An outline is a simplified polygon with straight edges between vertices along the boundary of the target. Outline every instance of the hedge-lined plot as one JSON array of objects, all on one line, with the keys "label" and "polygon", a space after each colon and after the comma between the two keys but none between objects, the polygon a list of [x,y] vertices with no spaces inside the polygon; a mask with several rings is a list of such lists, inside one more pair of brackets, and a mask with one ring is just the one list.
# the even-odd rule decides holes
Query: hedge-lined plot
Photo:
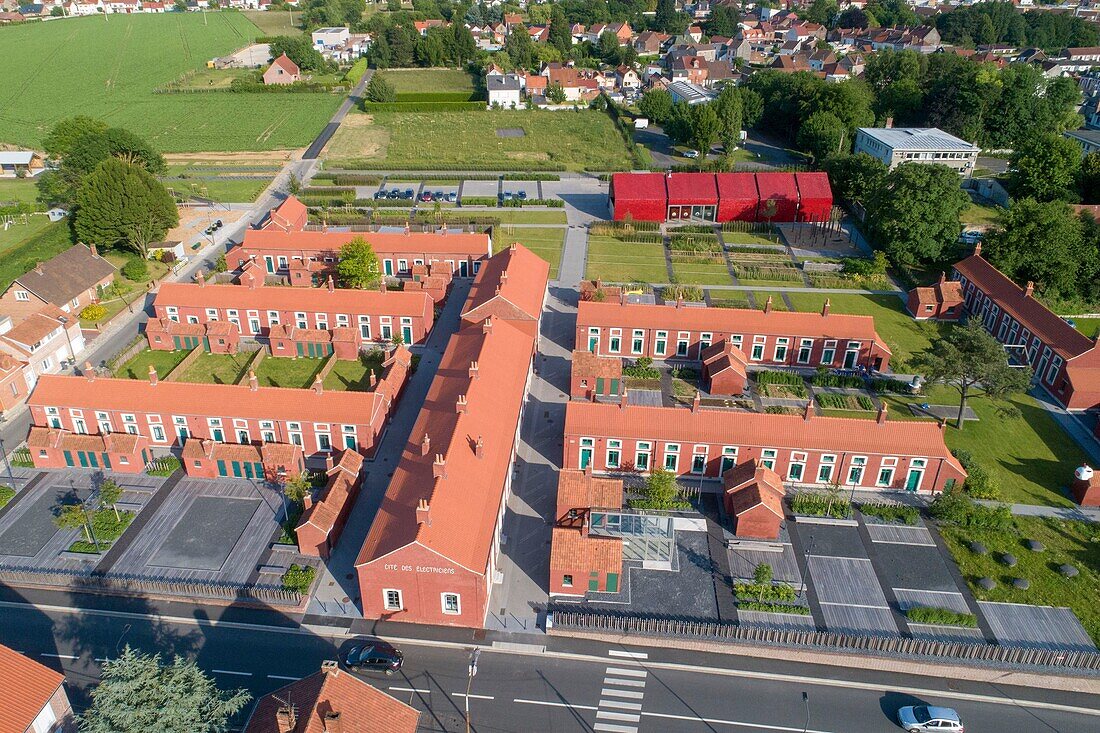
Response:
[{"label": "hedge-lined plot", "polygon": [[656,283],[667,282],[669,278],[665,261],[665,253],[663,244],[626,241],[604,236],[590,236],[588,244],[588,264],[585,276],[590,279],[599,279],[609,282],[637,282]]}]

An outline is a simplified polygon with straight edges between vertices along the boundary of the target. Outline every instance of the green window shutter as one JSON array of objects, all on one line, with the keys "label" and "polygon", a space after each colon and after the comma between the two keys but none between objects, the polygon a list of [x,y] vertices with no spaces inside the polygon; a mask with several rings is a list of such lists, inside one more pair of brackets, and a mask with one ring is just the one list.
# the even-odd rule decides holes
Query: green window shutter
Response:
[{"label": "green window shutter", "polygon": [[614,592],[618,592],[618,583],[619,577],[617,573],[608,573],[606,583],[606,591],[610,593]]},{"label": "green window shutter", "polygon": [[225,462],[222,460],[218,460],[217,463],[218,472],[219,476],[228,476]]},{"label": "green window shutter", "polygon": [[604,394],[604,378],[596,378],[596,394]]},{"label": "green window shutter", "polygon": [[68,467],[72,467],[75,465],[73,457],[70,451],[67,450],[63,452],[65,462]]},{"label": "green window shutter", "polygon": [[589,579],[588,590],[592,592],[599,592],[599,583],[598,579]]},{"label": "green window shutter", "polygon": [[619,395],[619,379],[611,379],[611,388],[609,394],[614,395]]},{"label": "green window shutter", "polygon": [[103,464],[104,468],[110,470],[112,467],[109,457],[108,453],[104,452],[102,455]]}]

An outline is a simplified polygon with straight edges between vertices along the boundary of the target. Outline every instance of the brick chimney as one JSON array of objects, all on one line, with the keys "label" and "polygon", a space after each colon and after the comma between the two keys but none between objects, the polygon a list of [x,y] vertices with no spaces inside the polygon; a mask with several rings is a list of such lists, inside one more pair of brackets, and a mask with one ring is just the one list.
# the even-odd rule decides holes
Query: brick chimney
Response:
[{"label": "brick chimney", "polygon": [[973,254],[976,256],[980,256],[982,252],[982,243],[980,240],[975,246]]},{"label": "brick chimney", "polygon": [[202,287],[206,286],[205,285],[205,279],[201,272],[196,272],[194,276],[194,281]]},{"label": "brick chimney", "polygon": [[484,442],[482,436],[479,435],[475,444],[474,451],[476,457],[480,459],[484,457]]},{"label": "brick chimney", "polygon": [[369,386],[373,389],[377,386],[377,378],[372,368],[369,372],[368,376]]},{"label": "brick chimney", "polygon": [[150,363],[148,371],[148,378],[151,385],[155,386],[158,382],[158,376],[155,367]]},{"label": "brick chimney", "polygon": [[487,317],[483,323],[483,334],[492,334],[492,317]]},{"label": "brick chimney", "polygon": [[249,389],[254,392],[257,391],[259,386],[258,379],[253,369],[250,369],[248,373]]},{"label": "brick chimney", "polygon": [[409,236],[411,232],[410,228],[410,224],[408,220],[405,222],[404,231],[405,236]]},{"label": "brick chimney", "polygon": [[88,246],[89,250],[93,257],[94,256],[98,256],[97,246],[93,243],[90,243]]},{"label": "brick chimney", "polygon": [[82,372],[89,382],[94,381],[96,376],[93,365],[90,361],[85,361]]},{"label": "brick chimney", "polygon": [[471,380],[478,378],[479,372],[479,367],[477,361],[471,361],[468,373]]},{"label": "brick chimney", "polygon": [[464,413],[468,412],[468,406],[467,399],[465,394],[460,394],[457,399],[456,404],[456,412],[460,413]]},{"label": "brick chimney", "polygon": [[335,287],[334,282],[332,275],[328,275],[326,283],[328,292],[334,292]]},{"label": "brick chimney", "polygon": [[824,317],[828,317],[830,310],[831,302],[829,298],[826,298],[825,302],[824,302],[822,307],[821,314]]},{"label": "brick chimney", "polygon": [[1034,285],[1033,281],[1028,281],[1025,287],[1024,292],[1025,297],[1032,297],[1034,290]]},{"label": "brick chimney", "polygon": [[764,306],[763,311],[766,314],[771,312],[773,301],[773,296],[769,295],[766,301]]},{"label": "brick chimney", "polygon": [[815,412],[812,399],[807,402],[803,413],[804,420],[808,421],[814,416]]},{"label": "brick chimney", "polygon": [[887,117],[885,123],[885,128],[888,129],[892,128],[894,124],[894,120],[893,117]]},{"label": "brick chimney", "polygon": [[426,524],[431,527],[431,524],[429,502],[426,498],[420,498],[416,508],[416,520],[418,525]]},{"label": "brick chimney", "polygon": [[312,388],[317,395],[323,394],[323,384],[319,374],[315,379],[313,383]]},{"label": "brick chimney", "polygon": [[700,408],[701,402],[701,398],[699,390],[696,390],[693,398],[691,408],[692,412],[697,412]]},{"label": "brick chimney", "polygon": [[946,273],[943,271],[941,271],[938,282],[942,284],[946,282]]},{"label": "brick chimney", "polygon": [[430,451],[430,438],[426,432],[423,437],[420,445],[421,449],[421,455],[426,456]]},{"label": "brick chimney", "polygon": [[887,420],[888,405],[884,402],[881,402],[877,417],[878,424],[884,424]]},{"label": "brick chimney", "polygon": [[323,729],[325,733],[343,733],[343,729],[340,712],[329,711],[325,713],[323,720]]},{"label": "brick chimney", "polygon": [[508,276],[507,270],[503,270],[500,275],[500,283],[503,284],[507,282]]},{"label": "brick chimney", "polygon": [[282,705],[276,712],[276,720],[279,733],[293,733],[296,726],[297,718],[295,709],[291,706],[287,705]]},{"label": "brick chimney", "polygon": [[445,468],[446,464],[443,454],[437,453],[433,463],[433,478],[442,478],[446,476],[446,472]]}]

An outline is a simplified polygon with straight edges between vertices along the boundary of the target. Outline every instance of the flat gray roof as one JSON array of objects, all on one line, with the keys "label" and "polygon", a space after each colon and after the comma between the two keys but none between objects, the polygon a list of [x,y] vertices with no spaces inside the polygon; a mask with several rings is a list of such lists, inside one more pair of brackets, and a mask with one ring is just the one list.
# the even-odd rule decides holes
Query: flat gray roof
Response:
[{"label": "flat gray roof", "polygon": [[956,150],[975,151],[979,149],[972,144],[937,128],[857,128],[859,132],[894,149],[909,150]]}]

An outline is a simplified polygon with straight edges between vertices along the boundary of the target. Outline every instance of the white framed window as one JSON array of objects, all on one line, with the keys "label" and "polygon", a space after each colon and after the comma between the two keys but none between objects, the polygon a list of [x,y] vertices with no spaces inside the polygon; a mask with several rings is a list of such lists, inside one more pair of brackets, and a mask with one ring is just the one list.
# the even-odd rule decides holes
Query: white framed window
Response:
[{"label": "white framed window", "polygon": [[445,593],[441,593],[441,604],[443,613],[449,615],[458,615],[461,613],[460,600],[460,595],[456,593]]},{"label": "white framed window", "polygon": [[640,471],[648,471],[650,467],[650,461],[652,446],[651,442],[640,441],[636,443],[635,464],[635,468]]},{"label": "white framed window", "polygon": [[371,332],[370,317],[365,315],[360,315],[358,318],[358,324],[360,333],[360,337],[364,340],[371,340]]},{"label": "white framed window", "polygon": [[713,339],[713,334],[708,332],[704,332],[700,334],[700,351],[704,350],[708,348],[712,345]]},{"label": "white framed window", "polygon": [[811,338],[802,338],[800,340],[797,361],[801,364],[807,364],[810,362],[814,340]]},{"label": "white framed window", "polygon": [[280,316],[279,311],[274,310],[270,310],[266,312],[269,326],[278,325],[280,324]]},{"label": "white framed window", "polygon": [[152,439],[157,442],[166,442],[165,432],[162,425],[151,425],[151,431]]},{"label": "white framed window", "polygon": [[736,466],[738,452],[738,448],[735,446],[723,446],[720,470],[720,475],[724,475],[726,471],[731,469]]},{"label": "white framed window", "polygon": [[666,443],[664,451],[663,468],[674,473],[678,471],[678,462],[680,445],[675,443]]},{"label": "white framed window", "polygon": [[607,440],[606,463],[608,468],[616,468],[620,467],[622,440]]},{"label": "white framed window", "polygon": [[876,485],[880,487],[889,487],[893,482],[895,472],[898,461],[896,457],[887,457],[882,459]]},{"label": "white framed window", "polygon": [[631,354],[641,354],[644,350],[644,341],[645,331],[642,329],[634,329],[632,333]]},{"label": "white framed window", "polygon": [[761,456],[761,465],[769,469],[774,470],[777,456],[777,449],[763,449]]},{"label": "white framed window", "polygon": [[705,474],[708,456],[708,445],[703,445],[695,445],[693,449],[691,472],[697,475]]},{"label": "white framed window", "polygon": [[773,360],[779,362],[786,362],[789,344],[789,338],[782,337],[778,339],[777,337]]},{"label": "white framed window", "polygon": [[792,452],[787,474],[787,480],[795,482],[801,482],[804,475],[807,456],[806,452]]},{"label": "white framed window", "polygon": [[754,340],[750,356],[751,361],[762,361],[764,354],[764,350],[766,343],[767,336],[754,336]]},{"label": "white framed window", "polygon": [[666,354],[667,347],[668,331],[657,331],[656,336],[654,350],[655,355],[662,356]]},{"label": "white framed window", "polygon": [[304,329],[308,329],[308,323],[307,314],[304,312],[295,312],[295,323],[297,328]]},{"label": "white framed window", "polygon": [[218,313],[217,309],[211,308],[205,308],[205,314],[208,321],[218,321]]},{"label": "white framed window", "polygon": [[829,365],[834,363],[837,344],[837,340],[826,340],[822,352],[820,363],[824,365]]},{"label": "white framed window", "polygon": [[16,290],[14,294],[16,300],[18,301],[25,302],[29,301],[29,293],[24,290]]},{"label": "white framed window", "polygon": [[742,348],[743,340],[743,336],[739,334],[734,334],[729,337],[729,342],[739,350]]},{"label": "white framed window", "polygon": [[620,329],[614,328],[610,330],[608,350],[612,353],[618,354],[621,350],[622,330]]},{"label": "white framed window", "polygon": [[392,611],[403,610],[403,606],[402,591],[395,589],[383,589],[383,597],[384,609]]},{"label": "white framed window", "polygon": [[827,484],[832,481],[833,474],[835,467],[836,459],[836,455],[830,454],[824,454],[820,457],[819,468],[817,478],[817,483]]},{"label": "white framed window", "polygon": [[867,462],[867,458],[863,456],[854,456],[848,470],[847,484],[859,486],[862,481]]}]

